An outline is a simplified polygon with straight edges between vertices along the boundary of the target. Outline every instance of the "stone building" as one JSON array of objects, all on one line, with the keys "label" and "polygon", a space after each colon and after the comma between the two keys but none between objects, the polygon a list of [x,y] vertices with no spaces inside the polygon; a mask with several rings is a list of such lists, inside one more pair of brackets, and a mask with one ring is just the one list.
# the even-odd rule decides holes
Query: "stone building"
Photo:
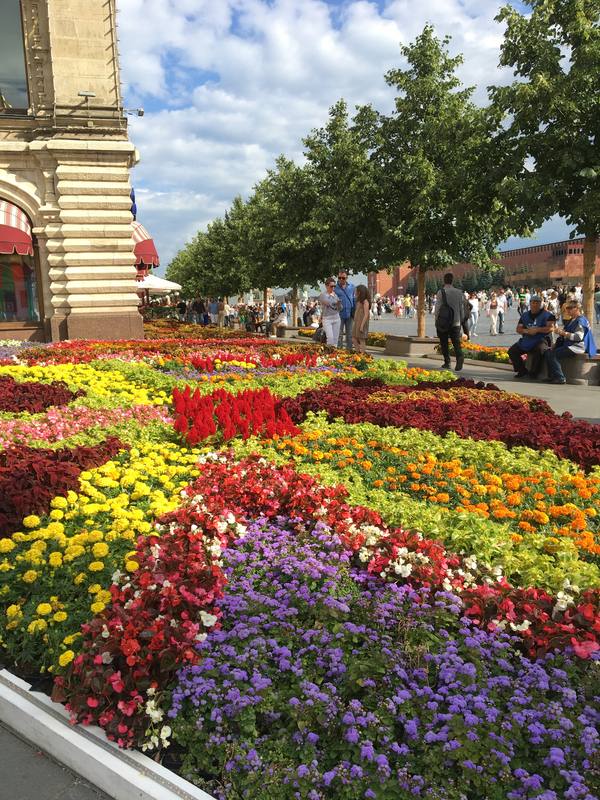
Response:
[{"label": "stone building", "polygon": [[71,338],[115,338],[143,336],[142,320],[138,310],[129,172],[138,157],[129,139],[121,95],[116,35],[115,0],[2,0],[0,7],[0,338],[51,340]]}]

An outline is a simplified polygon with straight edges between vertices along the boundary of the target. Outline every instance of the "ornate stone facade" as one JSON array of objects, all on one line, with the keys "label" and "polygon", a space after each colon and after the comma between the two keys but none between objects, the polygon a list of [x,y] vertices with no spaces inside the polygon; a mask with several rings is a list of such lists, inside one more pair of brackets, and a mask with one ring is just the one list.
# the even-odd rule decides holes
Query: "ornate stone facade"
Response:
[{"label": "ornate stone facade", "polygon": [[134,146],[129,142],[120,93],[114,0],[21,0],[30,109],[27,114],[0,113],[0,197],[22,208],[30,218],[37,247],[37,265],[41,313],[41,324],[0,322],[0,338],[56,339],[142,337],[143,329],[135,286],[136,274],[131,225],[129,169],[138,161]]}]

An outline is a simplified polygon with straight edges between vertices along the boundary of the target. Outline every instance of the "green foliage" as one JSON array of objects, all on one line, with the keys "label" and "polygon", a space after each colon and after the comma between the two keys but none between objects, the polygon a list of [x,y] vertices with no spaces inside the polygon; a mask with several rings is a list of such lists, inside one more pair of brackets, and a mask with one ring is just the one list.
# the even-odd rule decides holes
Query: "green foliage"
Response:
[{"label": "green foliage", "polygon": [[367,272],[373,268],[373,257],[382,234],[377,217],[373,212],[376,198],[376,179],[374,162],[370,159],[365,135],[366,129],[360,111],[350,125],[345,100],[340,100],[330,109],[328,123],[324,128],[316,129],[304,140],[308,169],[316,191],[316,202],[312,213],[329,266],[329,274],[341,267],[358,272]]},{"label": "green foliage", "polygon": [[501,65],[512,67],[518,79],[510,85],[491,89],[491,96],[498,118],[507,117],[504,142],[514,155],[513,167],[517,172],[521,189],[516,207],[520,206],[523,218],[535,218],[536,224],[558,212],[574,228],[573,233],[585,236],[584,259],[584,291],[585,311],[591,319],[593,300],[596,246],[600,232],[600,153],[598,145],[600,110],[600,0],[526,0],[527,12],[521,15],[512,5],[504,6],[496,19],[507,26],[501,53]]},{"label": "green foliage", "polygon": [[462,87],[455,72],[463,57],[451,57],[447,50],[448,38],[439,41],[428,24],[414,43],[401,49],[409,66],[389,71],[385,80],[397,93],[394,113],[376,116],[373,132],[374,146],[372,156],[375,163],[379,190],[378,213],[383,225],[383,235],[378,262],[391,265],[407,260],[423,269],[437,269],[461,261],[473,261],[479,264],[488,263],[498,241],[504,238],[510,228],[506,205],[497,197],[499,189],[497,177],[490,169],[495,142],[493,137],[494,119],[471,101],[472,89]]}]

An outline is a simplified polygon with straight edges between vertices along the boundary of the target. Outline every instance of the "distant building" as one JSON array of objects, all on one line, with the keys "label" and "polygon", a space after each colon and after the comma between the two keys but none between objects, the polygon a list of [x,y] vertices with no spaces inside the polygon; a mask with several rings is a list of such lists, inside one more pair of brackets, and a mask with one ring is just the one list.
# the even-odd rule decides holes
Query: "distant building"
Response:
[{"label": "distant building", "polygon": [[[576,239],[504,251],[500,253],[497,262],[504,270],[504,282],[509,285],[523,285],[542,287],[558,284],[572,285],[583,281],[583,238]],[[416,293],[417,279],[417,269],[412,267],[408,261],[389,272],[385,271],[371,272],[368,276],[368,285],[372,296],[379,294],[391,298],[406,292]],[[427,281],[431,285],[442,280],[445,272],[452,271],[456,277],[461,279],[477,270],[477,266],[469,263],[459,263],[445,269],[427,272]],[[600,242],[596,252],[596,281],[600,283]]]},{"label": "distant building", "polygon": [[[525,285],[542,287],[558,284],[572,285],[583,281],[583,254],[584,238],[569,240],[504,251],[500,253],[499,263],[504,267],[506,282],[513,285]],[[596,251],[596,280],[600,282],[600,242]]]},{"label": "distant building", "polygon": [[[418,269],[411,267],[410,262],[405,262],[388,273],[386,270],[368,273],[368,286],[371,296],[379,295],[392,299],[401,294],[409,293],[416,294],[417,290],[417,277]],[[440,270],[431,270],[427,272],[426,281],[426,291],[433,291],[435,282],[442,282],[444,273],[451,271],[458,279],[477,269],[473,264],[461,263],[448,268]]]}]

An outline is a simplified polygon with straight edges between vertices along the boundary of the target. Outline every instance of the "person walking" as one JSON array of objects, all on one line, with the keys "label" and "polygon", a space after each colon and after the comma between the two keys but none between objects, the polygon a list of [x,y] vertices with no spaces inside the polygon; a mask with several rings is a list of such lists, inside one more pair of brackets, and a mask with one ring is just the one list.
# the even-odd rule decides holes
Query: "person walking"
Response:
[{"label": "person walking", "polygon": [[600,285],[596,284],[594,292],[594,296],[595,320],[596,324],[600,324]]},{"label": "person walking", "polygon": [[463,292],[452,285],[454,277],[452,273],[445,273],[444,278],[444,287],[436,294],[435,316],[436,331],[440,341],[441,350],[444,361],[443,368],[450,368],[449,339],[451,339],[456,359],[455,371],[459,371],[463,369],[464,359],[461,342],[462,336],[462,327],[465,322],[465,304]]},{"label": "person walking", "polygon": [[497,335],[498,309],[498,302],[496,292],[491,292],[490,298],[486,307],[486,313],[490,320],[490,335],[495,336]]},{"label": "person walking", "polygon": [[340,320],[339,339],[337,343],[338,347],[342,348],[344,333],[346,337],[346,350],[352,351],[352,330],[355,305],[355,287],[349,282],[346,270],[339,270],[338,275],[338,282],[335,286],[335,292],[340,302]]},{"label": "person walking", "polygon": [[334,287],[336,286],[334,278],[328,278],[325,284],[325,290],[319,297],[319,301],[321,308],[321,316],[322,326],[325,332],[327,340],[327,344],[333,347],[337,347],[341,328],[341,315],[342,303]]},{"label": "person walking", "polygon": [[217,323],[219,328],[224,327],[225,321],[225,304],[223,298],[219,298],[217,302]]},{"label": "person walking", "polygon": [[500,335],[504,334],[504,326],[505,314],[507,313],[508,307],[507,299],[505,290],[502,286],[498,292],[497,296],[498,310],[498,334]]},{"label": "person walking", "polygon": [[[552,313],[542,308],[542,298],[538,295],[533,295],[530,301],[530,309],[521,315],[517,327],[517,331],[522,337],[508,349],[508,354],[514,369],[516,379],[522,379],[529,376],[535,378],[539,372],[545,353],[551,346],[551,335],[554,329],[556,318]],[[530,370],[528,371],[523,360],[525,355],[532,353]]]},{"label": "person walking", "polygon": [[471,292],[468,302],[470,307],[469,330],[469,335],[472,337],[478,337],[477,328],[479,316],[479,300],[475,292]]},{"label": "person walking", "polygon": [[353,322],[352,337],[353,349],[357,352],[364,353],[366,350],[366,342],[368,334],[370,311],[370,294],[366,285],[358,285],[355,291],[355,313]]}]

